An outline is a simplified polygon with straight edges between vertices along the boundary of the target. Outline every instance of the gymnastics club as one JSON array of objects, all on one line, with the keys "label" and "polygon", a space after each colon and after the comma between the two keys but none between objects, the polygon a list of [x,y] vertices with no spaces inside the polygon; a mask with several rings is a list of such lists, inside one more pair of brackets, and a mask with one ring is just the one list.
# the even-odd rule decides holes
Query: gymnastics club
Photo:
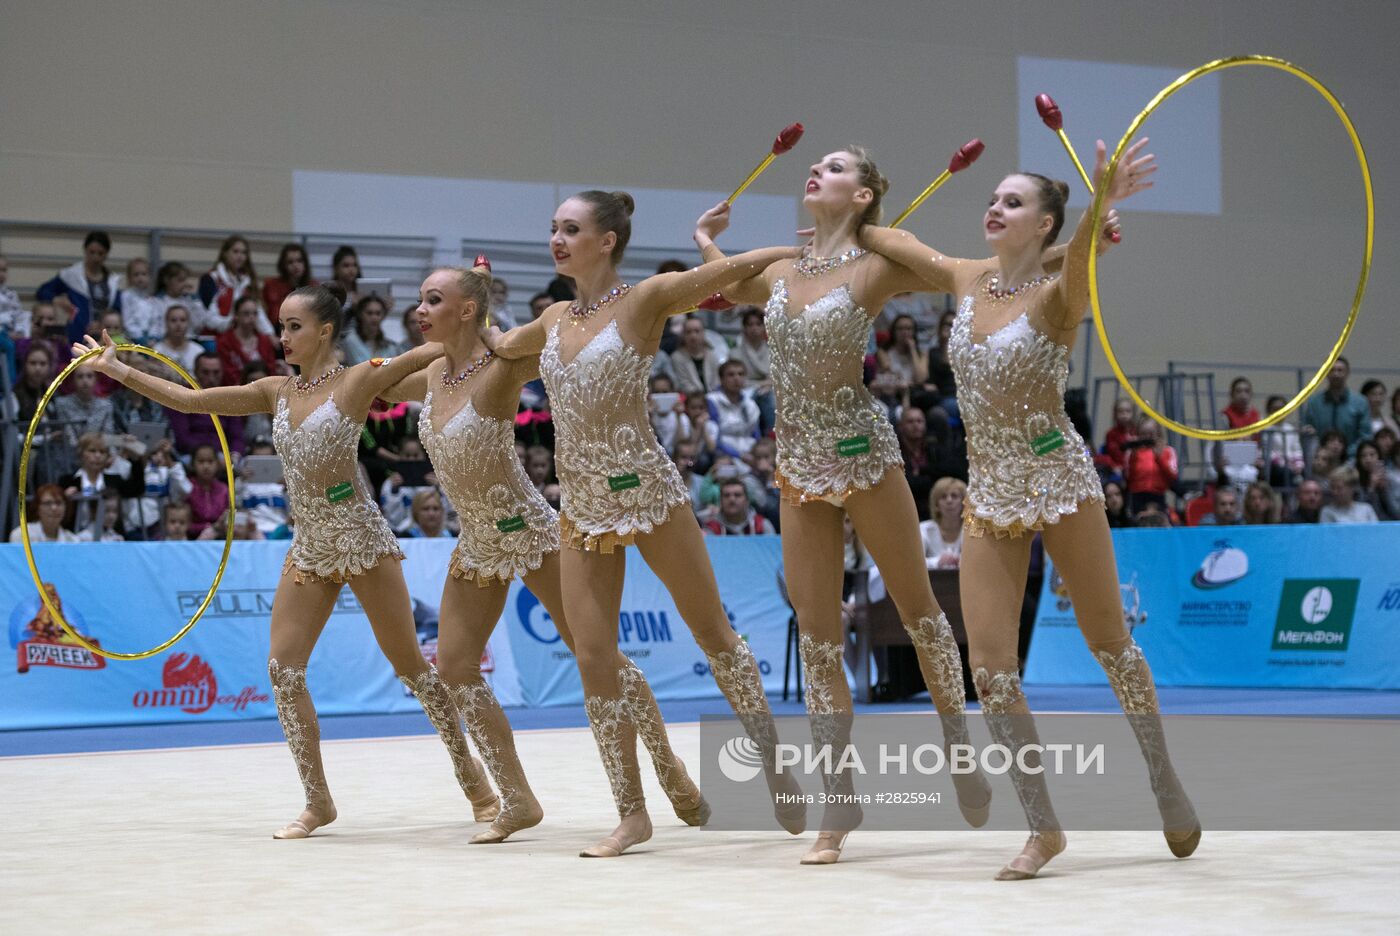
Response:
[{"label": "gymnastics club", "polygon": [[974,138],[958,149],[950,160],[948,167],[909,204],[904,210],[889,226],[896,229],[955,173],[965,169],[977,160],[985,149],[984,143],[979,138]]},{"label": "gymnastics club", "polygon": [[800,139],[804,132],[804,127],[799,121],[784,128],[780,131],[773,144],[771,151],[756,167],[730,196],[727,200],[731,204],[736,199],[766,170],[776,157],[785,153],[792,149]]},{"label": "gymnastics club", "polygon": [[[1063,128],[1063,116],[1057,104],[1048,94],[1042,93],[1035,98],[1035,104],[1038,112],[1045,125],[1056,133],[1092,197],[1094,193],[1093,185]],[[1122,234],[1115,232],[1109,236],[1112,243],[1120,243]]]}]

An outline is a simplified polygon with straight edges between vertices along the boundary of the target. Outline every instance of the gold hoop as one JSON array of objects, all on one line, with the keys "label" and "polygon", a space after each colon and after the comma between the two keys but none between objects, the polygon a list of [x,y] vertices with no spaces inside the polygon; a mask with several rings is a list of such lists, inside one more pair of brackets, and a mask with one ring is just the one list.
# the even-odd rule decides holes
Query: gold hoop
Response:
[{"label": "gold hoop", "polygon": [[1280,410],[1247,426],[1225,429],[1200,429],[1182,424],[1159,413],[1142,398],[1125,375],[1114,352],[1105,328],[1098,287],[1097,251],[1090,251],[1088,270],[1091,306],[1095,327],[1105,355],[1118,381],[1141,409],[1166,428],[1189,437],[1211,441],[1219,441],[1243,438],[1279,422],[1299,407],[1320,385],[1341,353],[1352,331],[1360,309],[1370,271],[1374,238],[1375,209],[1371,176],[1363,147],[1353,124],[1340,102],[1318,79],[1296,65],[1278,58],[1259,55],[1244,55],[1212,61],[1181,76],[1160,92],[1134,120],[1116,147],[1096,191],[1091,211],[1094,231],[1101,227],[1105,200],[1121,157],[1141,126],[1158,107],[1174,94],[1199,77],[1238,66],[1257,65],[1278,69],[1300,78],[1320,93],[1331,106],[1344,126],[1355,150],[1364,186],[1366,209],[1366,231],[1361,271],[1348,318],[1339,338],[1321,367],[1307,384]]},{"label": "gold hoop", "polygon": [[[104,352],[106,348],[95,348],[76,358],[52,381],[37,407],[24,440],[20,464],[18,489],[20,532],[29,570],[44,606],[67,634],[93,653],[113,660],[138,660],[153,656],[169,648],[188,633],[210,605],[227,566],[234,534],[233,514],[235,509],[233,468],[230,449],[218,416],[211,416],[224,457],[229,497],[229,519],[222,557],[212,584],[194,615],[175,635],[157,646],[145,651],[131,653],[109,650],[96,645],[70,625],[51,599],[36,566],[28,528],[25,496],[28,466],[33,440],[46,407],[58,389],[71,373],[89,359]],[[114,346],[117,351],[141,353],[157,359],[168,366],[194,388],[199,386],[192,376],[177,363],[162,353],[139,345],[123,344]]]}]

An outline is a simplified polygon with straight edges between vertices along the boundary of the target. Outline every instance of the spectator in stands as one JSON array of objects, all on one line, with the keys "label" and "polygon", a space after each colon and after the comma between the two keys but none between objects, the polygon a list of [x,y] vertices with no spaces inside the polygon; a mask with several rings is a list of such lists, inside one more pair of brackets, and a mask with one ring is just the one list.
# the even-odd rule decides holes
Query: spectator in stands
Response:
[{"label": "spectator in stands", "polygon": [[719,368],[719,388],[706,395],[708,413],[718,430],[717,448],[734,458],[744,460],[758,437],[760,416],[759,408],[746,391],[746,368],[740,360],[726,360]]},{"label": "spectator in stands", "polygon": [[[250,514],[239,509],[235,514],[233,539],[239,541],[260,540],[267,539]],[[227,520],[230,512],[226,509],[216,521],[204,529],[195,539],[204,541],[223,541],[227,536]]]},{"label": "spectator in stands", "polygon": [[[28,513],[39,518],[27,524],[30,540],[35,543],[78,543],[76,535],[69,529],[64,528],[63,523],[69,507],[62,488],[54,484],[43,484],[36,489]],[[9,543],[22,543],[21,530],[17,527],[9,533]]]},{"label": "spectator in stands", "polygon": [[199,298],[194,288],[196,282],[190,270],[184,264],[172,261],[162,265],[156,276],[156,296],[164,305],[166,309],[175,304],[179,304],[185,308],[192,322],[197,326],[202,310]]},{"label": "spectator in stands", "polygon": [[684,411],[685,407],[681,396],[675,392],[671,379],[662,373],[650,378],[648,404],[649,420],[660,444],[669,453],[674,453],[676,439],[690,436],[691,427]]},{"label": "spectator in stands", "polygon": [[[287,523],[288,515],[288,500],[284,481],[251,480],[246,477],[239,477],[235,492],[240,514],[245,512],[261,535],[257,538],[264,538]],[[247,457],[276,457],[275,448],[270,438],[261,438],[254,436],[248,447]]]},{"label": "spectator in stands", "polygon": [[1323,433],[1313,460],[1312,473],[1313,477],[1326,478],[1345,461],[1347,448],[1345,434],[1339,430],[1330,429]]},{"label": "spectator in stands", "polygon": [[723,480],[719,486],[719,512],[704,523],[705,531],[712,535],[759,535],[772,533],[769,522],[751,507],[747,487],[742,479],[736,477]]},{"label": "spectator in stands", "polygon": [[164,315],[165,327],[164,336],[152,346],[155,350],[173,359],[187,371],[192,373],[199,357],[205,353],[203,346],[188,337],[191,317],[191,313],[188,307],[181,303],[171,303],[166,307]]},{"label": "spectator in stands", "polygon": [[74,508],[72,513],[74,529],[80,531],[98,523],[100,499],[105,491],[111,490],[124,497],[139,497],[144,489],[144,460],[136,453],[132,444],[136,441],[128,437],[126,441],[131,461],[126,476],[112,470],[113,458],[103,432],[86,432],[77,440],[78,470],[58,481],[65,496]]},{"label": "spectator in stands", "polygon": [[391,357],[401,353],[405,349],[400,344],[389,339],[382,330],[382,323],[389,311],[385,301],[375,293],[361,298],[354,306],[352,316],[342,341],[344,351],[343,362],[347,367],[378,357]]},{"label": "spectator in stands", "polygon": [[496,325],[503,331],[516,327],[518,323],[516,316],[509,302],[509,287],[506,281],[498,277],[493,277],[491,282],[490,297],[490,309],[489,314],[492,324]]},{"label": "spectator in stands", "polygon": [[[170,439],[161,439],[150,451],[144,460],[144,488],[141,495],[127,498],[123,502],[124,528],[132,538],[151,540],[157,539],[161,529],[162,517],[162,502],[174,501],[183,502],[192,489],[183,464],[175,456]],[[132,464],[130,473],[135,474],[140,470],[140,465]]]},{"label": "spectator in stands", "polygon": [[400,453],[404,442],[416,432],[417,415],[422,403],[415,402],[401,402],[380,410],[370,409],[358,447],[358,459],[366,471],[372,490],[380,490],[387,476],[399,461],[404,460]]},{"label": "spectator in stands", "polygon": [[760,435],[767,435],[774,428],[776,403],[771,376],[771,357],[762,310],[754,306],[742,307],[742,332],[738,343],[729,359],[741,361],[746,367],[746,385],[760,412]]},{"label": "spectator in stands", "polygon": [[[164,409],[161,405],[117,383],[112,394],[108,397],[113,407],[113,419],[115,430],[118,434],[130,434],[136,423],[153,423],[161,425],[168,436],[169,422]],[[143,372],[164,376],[170,372],[161,362],[144,355],[132,354],[126,357],[126,362]]]},{"label": "spectator in stands", "polygon": [[1124,475],[1128,460],[1127,444],[1138,439],[1137,423],[1138,419],[1135,405],[1130,398],[1120,398],[1114,401],[1113,412],[1114,423],[1107,432],[1100,453],[1095,456],[1095,463],[1102,473],[1111,478],[1116,477],[1121,479]]},{"label": "spectator in stands", "polygon": [[317,284],[310,274],[310,262],[306,250],[298,243],[287,243],[281,248],[277,262],[277,276],[266,279],[262,288],[262,297],[265,313],[270,323],[275,327],[279,324],[281,305],[294,289]]},{"label": "spectator in stands", "polygon": [[1241,376],[1234,379],[1230,386],[1230,403],[1221,411],[1230,428],[1240,428],[1257,422],[1260,418],[1257,410],[1252,404],[1252,384],[1248,378]]},{"label": "spectator in stands", "polygon": [[752,462],[751,473],[746,479],[750,489],[750,499],[756,510],[772,524],[774,532],[780,532],[780,512],[782,496],[775,479],[777,450],[775,440],[770,437],[763,437],[756,441],[750,452]]},{"label": "spectator in stands", "polygon": [[542,496],[547,503],[557,511],[560,507],[561,495],[561,487],[558,482],[550,482],[545,485],[541,492]]},{"label": "spectator in stands", "polygon": [[525,460],[525,469],[528,477],[537,490],[542,491],[545,485],[556,480],[553,454],[547,447],[536,445],[527,449]]},{"label": "spectator in stands", "polygon": [[194,449],[192,459],[191,491],[187,499],[191,509],[191,521],[189,529],[192,538],[197,538],[204,529],[217,520],[228,509],[229,497],[227,485],[220,477],[221,471],[219,452],[213,444],[199,444]]},{"label": "spectator in stands", "polygon": [[[21,357],[18,378],[12,389],[11,397],[16,407],[18,424],[22,426],[28,425],[37,409],[38,404],[54,375],[53,352],[47,343],[33,342],[25,348]],[[47,412],[46,417],[52,421],[52,412]]]},{"label": "spectator in stands", "polygon": [[886,416],[893,424],[897,424],[900,415],[909,404],[907,392],[901,391],[899,378],[890,370],[877,368],[876,372],[868,386],[873,397],[884,408]]},{"label": "spectator in stands", "polygon": [[416,313],[417,303],[412,303],[404,312],[401,320],[405,338],[403,344],[405,352],[423,344],[424,340]]},{"label": "spectator in stands", "polygon": [[1339,431],[1345,439],[1345,457],[1354,456],[1356,444],[1371,435],[1370,407],[1367,398],[1348,390],[1349,362],[1345,357],[1338,357],[1327,377],[1326,388],[1307,400],[1302,409],[1302,431],[1304,435],[1321,435],[1331,430]]},{"label": "spectator in stands", "polygon": [[1399,436],[1388,428],[1384,427],[1373,436],[1372,441],[1376,444],[1383,462],[1388,464],[1392,459]]},{"label": "spectator in stands", "polygon": [[956,381],[950,364],[947,358],[947,351],[956,314],[953,310],[946,310],[939,318],[938,343],[929,349],[927,370],[928,380],[935,388],[940,398],[939,406],[947,413],[950,419],[957,420],[959,416],[956,397],[957,393]]},{"label": "spectator in stands", "polygon": [[118,276],[106,267],[106,261],[111,249],[111,239],[105,231],[95,230],[88,234],[83,242],[84,258],[65,268],[37,289],[36,296],[40,301],[53,302],[62,296],[73,312],[66,324],[68,341],[79,341],[87,331],[91,320],[109,308],[120,308],[120,284]]},{"label": "spectator in stands", "polygon": [[1355,465],[1358,474],[1359,492],[1356,499],[1370,505],[1380,521],[1400,521],[1400,492],[1393,488],[1378,446],[1372,439],[1358,443]]},{"label": "spectator in stands", "polygon": [[1361,395],[1366,398],[1369,410],[1370,433],[1372,437],[1383,428],[1388,428],[1393,432],[1400,433],[1400,430],[1392,414],[1385,412],[1386,388],[1383,382],[1377,379],[1371,379],[1362,384]]},{"label": "spectator in stands", "polygon": [[[101,510],[100,531],[97,541],[104,542],[124,542],[126,538],[121,529],[122,517],[122,496],[117,490],[105,489],[99,496]],[[80,529],[76,535],[79,542],[94,542],[94,525],[87,525]]]},{"label": "spectator in stands", "polygon": [[1281,522],[1281,504],[1278,496],[1269,484],[1261,481],[1249,485],[1244,495],[1243,524],[1250,525],[1276,524]]},{"label": "spectator in stands", "polygon": [[911,315],[903,314],[896,316],[891,325],[889,336],[876,353],[877,365],[880,370],[889,372],[894,375],[898,392],[914,407],[925,410],[939,402],[938,390],[929,380],[927,359],[920,349],[917,323]]},{"label": "spectator in stands", "polygon": [[939,446],[927,433],[927,423],[924,411],[912,405],[903,409],[896,428],[896,432],[903,458],[904,472],[917,508],[920,522],[929,521],[932,502],[929,496],[936,480],[948,474],[939,454]]},{"label": "spectator in stands", "polygon": [[[199,279],[198,295],[203,311],[200,321],[200,333],[207,335],[222,334],[234,326],[235,302],[247,295],[257,304],[261,291],[261,285],[256,274],[247,240],[239,235],[231,235],[222,243],[215,266]],[[259,307],[256,316],[256,331],[268,335],[273,335],[272,325]]]},{"label": "spectator in stands", "polygon": [[547,292],[539,292],[532,296],[530,300],[531,320],[537,319],[556,300]]},{"label": "spectator in stands", "polygon": [[1139,514],[1147,503],[1156,503],[1165,513],[1167,492],[1171,490],[1178,477],[1178,459],[1174,448],[1166,444],[1159,425],[1147,415],[1139,419],[1137,437],[1124,445],[1126,459],[1124,479],[1129,496],[1130,511],[1135,515]]},{"label": "spectator in stands", "polygon": [[1342,465],[1332,471],[1328,478],[1332,501],[1321,509],[1320,523],[1357,524],[1378,522],[1378,518],[1371,504],[1356,498],[1359,477],[1357,469],[1349,465]]},{"label": "spectator in stands", "polygon": [[1220,485],[1215,488],[1213,496],[1213,510],[1200,518],[1200,525],[1213,525],[1217,526],[1238,525],[1242,522],[1240,499],[1238,489],[1228,485]]},{"label": "spectator in stands", "polygon": [[1134,519],[1135,525],[1139,528],[1171,528],[1173,524],[1169,515],[1165,513],[1157,503],[1149,502],[1142,511]]},{"label": "spectator in stands", "polygon": [[1308,479],[1301,482],[1298,487],[1295,498],[1295,507],[1288,517],[1288,523],[1306,523],[1310,524],[1320,522],[1321,510],[1324,504],[1324,491],[1321,482],[1315,479]]},{"label": "spectator in stands", "polygon": [[1110,480],[1103,483],[1105,506],[1109,528],[1129,528],[1135,525],[1132,517],[1127,510],[1125,494],[1121,483]]},{"label": "spectator in stands", "polygon": [[165,329],[164,314],[166,302],[152,293],[152,276],[149,262],[144,258],[133,258],[126,266],[126,282],[121,294],[122,303],[121,310],[126,333],[131,341],[149,346],[161,337]]},{"label": "spectator in stands", "polygon": [[70,444],[78,445],[78,436],[89,433],[113,433],[115,429],[112,402],[108,399],[96,396],[95,391],[97,374],[89,365],[83,365],[73,372],[67,384],[73,390],[70,394],[52,399],[49,406],[55,420],[65,424],[68,430]]},{"label": "spectator in stands", "polygon": [[29,333],[30,317],[20,301],[17,292],[8,285],[9,261],[4,255],[0,253],[0,334],[13,338],[28,337]]},{"label": "spectator in stands", "polygon": [[702,396],[719,385],[718,357],[708,341],[703,321],[698,316],[692,315],[684,319],[681,346],[671,353],[670,359],[676,379],[676,386],[688,396],[695,395]]},{"label": "spectator in stands", "polygon": [[[1262,453],[1270,462],[1269,473],[1270,481],[1275,487],[1288,487],[1304,473],[1305,461],[1300,435],[1297,427],[1286,419],[1265,430],[1260,434]],[[1274,394],[1267,399],[1266,409],[1267,415],[1272,415],[1287,404],[1285,396]]]},{"label": "spectator in stands", "polygon": [[279,361],[276,345],[270,335],[259,332],[257,328],[258,305],[252,294],[245,294],[234,301],[233,326],[219,335],[216,341],[216,351],[223,365],[225,385],[236,386],[243,382],[243,372],[246,365],[254,361],[262,361],[267,371],[273,369],[290,374],[291,370]]},{"label": "spectator in stands", "polygon": [[685,414],[690,426],[689,439],[694,447],[694,469],[699,474],[707,474],[714,462],[717,451],[718,429],[709,416],[707,400],[703,394],[694,393],[685,395]]},{"label": "spectator in stands", "polygon": [[177,541],[182,542],[189,539],[189,527],[191,520],[191,511],[188,502],[167,501],[161,508],[161,539],[165,541]]},{"label": "spectator in stands", "polygon": [[959,567],[962,543],[963,529],[962,523],[966,490],[966,483],[959,479],[945,476],[935,482],[927,499],[927,509],[930,519],[920,522],[920,529],[926,563],[929,569],[955,569]]},{"label": "spectator in stands", "polygon": [[[167,408],[166,411],[174,438],[176,451],[182,455],[193,456],[200,446],[218,447],[219,441],[211,415],[196,413],[184,413]],[[223,379],[223,365],[217,354],[203,353],[196,358],[193,375],[201,388],[210,389],[221,386]],[[231,450],[240,454],[244,451],[243,418],[223,415],[220,419]],[[212,522],[218,515],[209,516],[207,522]],[[196,521],[200,514],[196,509]]]},{"label": "spectator in stands", "polygon": [[443,502],[436,488],[419,492],[413,499],[411,508],[412,523],[406,534],[409,538],[437,538],[450,536],[445,526],[445,510]]},{"label": "spectator in stands", "polygon": [[345,309],[350,311],[361,298],[357,289],[357,283],[362,275],[357,252],[352,246],[342,245],[334,252],[332,260],[332,278],[344,288],[347,296]]},{"label": "spectator in stands", "polygon": [[695,472],[695,444],[690,438],[679,438],[675,445],[673,459],[684,483],[689,491],[692,509],[700,517],[706,509],[703,499],[704,477]]}]

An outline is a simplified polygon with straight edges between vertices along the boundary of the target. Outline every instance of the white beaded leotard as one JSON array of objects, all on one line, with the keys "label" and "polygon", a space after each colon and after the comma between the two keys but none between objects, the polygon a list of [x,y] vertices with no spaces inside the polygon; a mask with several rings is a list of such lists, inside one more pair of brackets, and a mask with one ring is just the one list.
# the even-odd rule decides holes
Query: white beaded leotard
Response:
[{"label": "white beaded leotard", "polygon": [[560,322],[553,324],[540,357],[540,372],[550,399],[556,431],[556,471],[561,487],[561,537],[574,548],[607,552],[631,542],[637,533],[648,533],[667,520],[673,509],[689,503],[689,494],[676,466],[658,441],[648,419],[646,386],[654,356],[642,356],[624,342],[613,319],[566,364],[560,358]]},{"label": "white beaded leotard", "polygon": [[871,321],[869,314],[855,303],[848,285],[837,286],[795,314],[788,311],[789,299],[785,281],[779,278],[774,284],[765,312],[776,398],[777,479],[786,497],[794,503],[823,498],[839,506],[850,493],[872,487],[903,461],[898,442],[884,408],[870,395],[863,382],[863,363]]},{"label": "white beaded leotard", "polygon": [[387,556],[404,558],[395,536],[360,477],[356,454],[362,425],[344,414],[334,403],[334,392],[293,428],[286,396],[278,394],[273,427],[274,445],[283,462],[286,488],[294,521],[293,538],[283,567],[294,572],[297,583],[314,580],[342,583],[371,569]]},{"label": "white beaded leotard", "polygon": [[1063,401],[1071,350],[1034,328],[1026,312],[982,340],[973,337],[974,296],[963,298],[949,338],[948,358],[957,379],[959,405],[968,436],[969,478],[965,524],[973,535],[1017,536],[1028,530],[1039,530],[1078,509],[1080,503],[1104,499],[1088,448],[1066,414]]},{"label": "white beaded leotard", "polygon": [[482,587],[540,569],[544,556],[560,549],[558,516],[532,484],[515,452],[513,422],[479,414],[470,400],[440,428],[434,421],[434,392],[429,389],[419,419],[419,435],[438,478],[458,512],[462,528],[448,568],[453,577],[473,579]]}]

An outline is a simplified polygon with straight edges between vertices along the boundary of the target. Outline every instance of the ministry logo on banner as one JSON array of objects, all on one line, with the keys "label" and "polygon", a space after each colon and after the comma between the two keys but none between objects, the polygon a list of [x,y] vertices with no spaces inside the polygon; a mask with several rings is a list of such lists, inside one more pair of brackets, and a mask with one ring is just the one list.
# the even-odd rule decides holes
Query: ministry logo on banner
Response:
[{"label": "ministry logo on banner", "polygon": [[1284,579],[1272,645],[1272,650],[1347,651],[1354,618],[1360,583],[1360,579]]}]

